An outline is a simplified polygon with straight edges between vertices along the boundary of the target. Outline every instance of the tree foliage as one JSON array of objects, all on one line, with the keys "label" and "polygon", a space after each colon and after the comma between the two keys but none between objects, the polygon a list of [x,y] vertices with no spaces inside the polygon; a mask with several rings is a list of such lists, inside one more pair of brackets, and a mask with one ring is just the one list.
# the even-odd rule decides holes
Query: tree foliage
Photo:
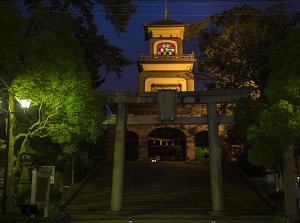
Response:
[{"label": "tree foliage", "polygon": [[0,89],[2,93],[11,83],[17,71],[22,68],[22,61],[20,57],[20,54],[24,48],[24,37],[22,31],[25,27],[25,23],[21,13],[13,4],[11,1],[4,1],[5,6],[0,6],[0,21],[2,21],[0,24],[0,59]]},{"label": "tree foliage", "polygon": [[221,13],[206,18],[201,22],[197,22],[193,24],[190,30],[189,38],[194,38],[198,40],[198,44],[200,55],[198,62],[199,64],[199,80],[204,82],[207,88],[212,89],[234,88],[244,86],[254,86],[261,90],[264,88],[266,80],[270,72],[269,54],[276,49],[283,40],[287,32],[296,21],[286,9],[284,4],[279,4],[269,8],[264,12],[246,5],[227,10]]},{"label": "tree foliage", "polygon": [[[251,98],[241,99],[237,107],[226,104],[220,105],[219,110],[227,114],[229,110],[235,109],[234,114],[237,125],[236,128],[231,128],[227,139],[231,144],[234,139],[236,143],[243,143],[246,150],[252,146],[247,141],[247,132],[250,126],[255,126],[260,119],[264,110],[273,107],[268,98],[266,98],[264,89],[268,78],[272,70],[272,65],[269,57],[280,47],[290,29],[297,21],[296,12],[288,12],[286,4],[281,3],[270,7],[263,11],[251,7],[246,5],[233,8],[206,18],[201,22],[194,23],[190,29],[189,38],[197,41],[199,49],[200,55],[198,59],[198,69],[195,74],[190,74],[192,78],[203,82],[207,89],[224,89],[237,88],[247,86],[253,86],[255,90],[251,95]],[[256,153],[266,159],[279,154],[274,154],[267,156],[263,153]],[[250,151],[250,159],[257,164],[251,157],[253,153]],[[262,132],[257,134],[262,137]],[[263,115],[267,118],[267,114]]]},{"label": "tree foliage", "polygon": [[[54,15],[44,10],[44,6],[40,6],[40,10],[36,11],[25,21],[20,14],[20,10],[15,7],[11,1],[7,1],[0,9],[0,36],[1,40],[0,65],[1,98],[5,103],[8,116],[10,125],[6,126],[9,133],[9,150],[7,186],[7,210],[12,209],[12,199],[20,168],[20,155],[26,151],[28,139],[34,137],[49,137],[52,141],[61,145],[64,153],[73,155],[78,149],[78,144],[86,141],[95,143],[103,132],[102,126],[105,116],[101,102],[91,90],[91,78],[84,59],[85,54],[79,40],[74,38],[72,33],[70,19],[68,14],[58,14]],[[25,116],[20,115],[15,107],[15,99],[31,99],[32,106]],[[15,148],[17,140],[21,141],[21,148]]]},{"label": "tree foliage", "polygon": [[84,59],[84,53],[80,45],[79,41],[73,38],[69,25],[68,15],[61,14],[53,16],[46,13],[35,12],[29,20],[31,24],[33,20],[35,24],[34,34],[28,36],[27,49],[24,53],[26,60],[26,68],[14,79],[10,89],[16,97],[21,99],[30,98],[33,106],[38,107],[36,115],[37,121],[31,125],[28,133],[30,137],[37,135],[41,137],[48,136],[54,141],[61,144],[71,142],[76,142],[83,140],[97,141],[102,131],[101,126],[104,116],[100,102],[92,92],[90,86],[91,79],[85,66]]},{"label": "tree foliage", "polygon": [[[70,14],[70,25],[74,37],[79,40],[80,43],[84,50],[85,64],[93,80],[92,87],[96,88],[106,80],[101,73],[101,70],[105,70],[107,73],[114,72],[120,77],[122,76],[122,72],[121,68],[133,64],[133,62],[129,60],[123,55],[123,51],[116,46],[109,44],[109,40],[105,36],[105,34],[99,34],[99,31],[104,27],[98,27],[95,21],[95,14],[100,13],[100,8],[104,14],[105,12],[106,19],[110,21],[119,37],[121,33],[126,32],[126,27],[128,24],[132,14],[136,12],[137,6],[131,3],[131,0],[114,1],[108,0],[52,0],[48,1],[38,0],[24,0],[30,13],[39,10],[51,12],[53,14]],[[39,8],[43,4],[48,8]]]},{"label": "tree foliage", "polygon": [[[242,125],[247,128],[247,136],[252,148],[249,152],[249,160],[253,163],[259,165],[273,165],[279,161],[283,156],[285,150],[299,145],[300,109],[300,65],[300,31],[296,29],[289,34],[284,42],[271,58],[271,72],[264,91],[265,96],[264,101],[260,100],[255,102],[252,110],[256,110],[257,117],[254,119],[258,122],[255,122]],[[245,104],[238,104],[237,119],[239,124],[249,112],[246,112],[243,117],[242,112]]]},{"label": "tree foliage", "polygon": [[283,172],[285,203],[285,211],[297,218],[297,203],[295,198],[297,193],[295,186],[296,182],[295,163],[294,159],[295,153],[295,149],[299,146],[300,138],[299,130],[300,124],[300,102],[299,97],[300,89],[299,85],[300,75],[300,30],[296,29],[291,31],[285,40],[278,50],[271,56],[271,72],[266,84],[263,94],[265,97],[265,108],[260,111],[260,115],[256,123],[252,125],[248,128],[247,135],[248,140],[252,147],[248,152],[248,157],[251,162],[257,165],[266,166],[273,166],[279,163],[283,168]]}]

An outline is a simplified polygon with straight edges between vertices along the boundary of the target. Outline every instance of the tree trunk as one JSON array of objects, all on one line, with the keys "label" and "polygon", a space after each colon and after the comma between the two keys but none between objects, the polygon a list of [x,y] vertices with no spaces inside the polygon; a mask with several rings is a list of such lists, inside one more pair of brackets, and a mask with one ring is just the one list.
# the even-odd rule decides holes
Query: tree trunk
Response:
[{"label": "tree trunk", "polygon": [[[26,151],[26,146],[27,144],[29,148],[29,139],[28,141],[29,134],[27,134],[24,138],[19,151],[18,150],[18,155],[15,160],[15,170],[20,170],[20,165],[21,157],[20,155],[28,151]],[[14,142],[15,142],[20,138],[15,137],[14,138]]]},{"label": "tree trunk", "polygon": [[285,210],[287,214],[291,215],[296,219],[297,219],[297,215],[296,190],[296,178],[295,169],[294,152],[293,148],[290,148],[285,151],[284,156],[283,173],[284,171],[284,181],[285,201]]}]

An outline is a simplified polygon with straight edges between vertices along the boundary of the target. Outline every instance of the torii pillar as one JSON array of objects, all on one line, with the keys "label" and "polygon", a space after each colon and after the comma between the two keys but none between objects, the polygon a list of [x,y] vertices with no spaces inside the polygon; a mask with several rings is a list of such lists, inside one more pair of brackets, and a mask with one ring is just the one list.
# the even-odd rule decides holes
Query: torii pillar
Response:
[{"label": "torii pillar", "polygon": [[222,169],[220,151],[219,135],[218,126],[218,116],[217,112],[216,103],[207,103],[208,125],[208,130],[209,146],[210,168],[211,189],[212,195],[212,211],[209,213],[213,216],[220,216],[224,215],[224,201],[223,190]]},{"label": "torii pillar", "polygon": [[115,139],[114,154],[113,171],[112,182],[111,203],[111,207],[110,211],[113,212],[122,212],[123,190],[124,167],[125,153],[126,122],[127,112],[127,105],[124,103],[118,103],[117,109],[116,130]]}]

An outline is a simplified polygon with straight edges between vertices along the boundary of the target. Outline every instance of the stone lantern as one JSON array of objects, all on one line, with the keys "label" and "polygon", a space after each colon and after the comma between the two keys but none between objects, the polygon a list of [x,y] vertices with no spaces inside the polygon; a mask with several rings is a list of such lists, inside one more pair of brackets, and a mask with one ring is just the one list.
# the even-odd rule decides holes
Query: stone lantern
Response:
[{"label": "stone lantern", "polygon": [[31,158],[32,154],[27,153],[23,153],[21,156],[20,165],[21,163],[22,169],[20,179],[19,183],[20,182],[22,184],[26,184],[31,183],[30,179],[30,175],[29,168],[30,167],[32,163]]}]

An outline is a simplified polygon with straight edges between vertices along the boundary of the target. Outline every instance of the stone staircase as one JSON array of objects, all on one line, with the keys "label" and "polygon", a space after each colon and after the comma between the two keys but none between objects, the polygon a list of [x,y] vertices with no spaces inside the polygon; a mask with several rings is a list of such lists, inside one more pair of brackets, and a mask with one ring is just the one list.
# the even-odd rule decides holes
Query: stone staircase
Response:
[{"label": "stone staircase", "polygon": [[[148,218],[153,219],[158,218],[191,219],[207,219],[212,206],[211,199],[210,179],[209,166],[200,164],[181,162],[159,162],[155,163],[133,162],[125,162],[124,185],[123,208],[123,215],[117,216],[109,215],[110,205],[112,165],[102,163],[89,181],[84,186],[78,194],[64,210],[70,213],[72,217],[72,222],[89,222],[106,219],[139,218],[144,219]],[[223,167],[224,197],[225,209],[227,216],[273,215],[273,211],[250,184],[234,169],[229,167]]]}]

